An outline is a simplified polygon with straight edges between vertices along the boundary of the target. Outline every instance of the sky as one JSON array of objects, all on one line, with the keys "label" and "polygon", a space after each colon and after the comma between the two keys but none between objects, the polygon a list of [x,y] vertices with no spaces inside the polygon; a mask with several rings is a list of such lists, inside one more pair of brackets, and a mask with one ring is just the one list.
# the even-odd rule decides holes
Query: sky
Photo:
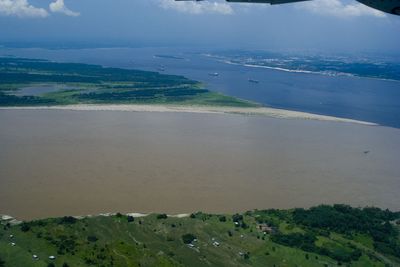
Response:
[{"label": "sky", "polygon": [[315,50],[346,52],[374,52],[399,54],[400,40],[400,17],[382,13],[351,0],[317,0],[301,3],[272,6],[265,4],[240,4],[214,0],[199,2],[176,2],[172,0],[0,0],[0,44],[13,42],[20,44],[32,43],[55,44],[86,44],[102,46],[112,45],[117,46],[135,45],[140,46],[195,46],[213,48],[283,50],[298,50],[302,51]]}]

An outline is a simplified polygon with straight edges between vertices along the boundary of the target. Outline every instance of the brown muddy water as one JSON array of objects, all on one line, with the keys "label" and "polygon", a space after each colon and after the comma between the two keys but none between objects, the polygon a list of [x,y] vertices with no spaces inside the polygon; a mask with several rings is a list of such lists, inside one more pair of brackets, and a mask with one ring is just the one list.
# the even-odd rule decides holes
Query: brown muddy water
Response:
[{"label": "brown muddy water", "polygon": [[253,209],[305,207],[323,203],[347,203],[356,206],[372,205],[400,211],[400,129],[357,125],[353,124],[232,115],[91,111],[0,110],[0,214],[8,214],[21,219],[31,219],[57,216],[97,214],[103,212],[162,212],[172,214],[199,211],[218,213],[230,213]]}]

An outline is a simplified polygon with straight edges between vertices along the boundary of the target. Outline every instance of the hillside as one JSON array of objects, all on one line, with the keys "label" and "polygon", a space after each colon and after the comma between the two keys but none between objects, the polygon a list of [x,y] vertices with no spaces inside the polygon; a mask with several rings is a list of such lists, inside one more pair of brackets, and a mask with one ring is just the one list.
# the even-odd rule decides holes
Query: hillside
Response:
[{"label": "hillside", "polygon": [[168,216],[164,214],[155,214],[146,216],[114,214],[89,217],[69,217],[41,220],[16,224],[3,219],[0,234],[0,266],[12,267],[81,266],[339,266],[400,266],[399,214],[374,208],[357,209],[342,204],[332,206],[320,206],[309,209],[251,211],[243,214],[227,215],[217,215],[197,213],[186,216]]}]

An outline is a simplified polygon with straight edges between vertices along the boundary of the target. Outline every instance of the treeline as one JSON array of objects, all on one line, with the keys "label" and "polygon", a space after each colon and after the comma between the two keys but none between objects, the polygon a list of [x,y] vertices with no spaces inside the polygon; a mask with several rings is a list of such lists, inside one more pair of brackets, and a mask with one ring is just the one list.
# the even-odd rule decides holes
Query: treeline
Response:
[{"label": "treeline", "polygon": [[164,98],[169,101],[179,101],[186,100],[187,97],[194,96],[201,94],[208,93],[209,91],[204,89],[182,88],[174,88],[170,89],[143,89],[127,91],[120,92],[116,91],[97,93],[93,92],[85,94],[77,94],[73,96],[78,100],[83,101],[108,102],[125,102],[139,100],[155,100],[159,99]]},{"label": "treeline", "polygon": [[378,208],[353,208],[347,205],[340,205],[338,204],[333,206],[323,205],[311,208],[309,210],[301,209],[294,210],[293,215],[293,220],[295,224],[301,225],[313,229],[318,229],[322,231],[330,231],[335,232],[349,236],[356,234],[365,234],[371,236],[374,242],[375,249],[383,253],[400,257],[400,250],[399,233],[393,222],[400,218],[400,214],[386,210],[382,210]]},{"label": "treeline", "polygon": [[[128,82],[145,83],[150,82],[154,85],[173,86],[184,84],[194,84],[198,83],[181,76],[160,74],[156,72],[113,68],[107,68],[96,65],[68,63],[57,63],[48,61],[13,58],[0,58],[0,81],[3,83],[21,83],[21,81],[42,82],[77,82],[90,83],[113,82]],[[38,73],[33,75],[33,71]]]},{"label": "treeline", "polygon": [[102,80],[97,77],[89,77],[74,75],[66,75],[54,74],[50,75],[42,74],[33,74],[21,72],[0,72],[0,84],[16,84],[39,83],[100,83]]},{"label": "treeline", "polygon": [[50,99],[40,97],[30,96],[22,96],[8,95],[1,92],[0,93],[0,106],[19,106],[40,105],[50,105],[57,104],[57,101]]}]

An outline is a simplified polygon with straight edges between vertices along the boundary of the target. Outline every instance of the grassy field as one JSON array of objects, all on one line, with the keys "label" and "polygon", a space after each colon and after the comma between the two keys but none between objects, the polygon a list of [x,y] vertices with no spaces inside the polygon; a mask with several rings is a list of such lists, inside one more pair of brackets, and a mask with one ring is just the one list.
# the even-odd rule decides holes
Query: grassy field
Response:
[{"label": "grassy field", "polygon": [[259,105],[251,102],[209,91],[201,84],[181,76],[166,75],[155,72],[110,68],[105,68],[96,65],[61,63],[56,63],[48,61],[16,58],[0,58],[0,106],[34,106],[80,104],[153,104],[198,105],[245,107],[255,107]]},{"label": "grassy field", "polygon": [[[138,218],[120,214],[82,218],[68,217],[27,222],[16,225],[11,225],[4,221],[0,231],[0,258],[3,266],[11,267],[86,266],[261,266],[400,266],[398,224],[399,214],[375,209],[354,209],[343,211],[343,204],[334,206],[322,206],[307,210],[274,210],[256,211],[232,215],[215,215],[200,213],[181,218],[157,214]],[[342,215],[353,221],[362,220],[367,221],[354,226],[351,221],[343,221]],[[337,221],[331,217],[334,213],[338,214]],[[311,217],[315,224],[307,225]],[[34,260],[33,255],[39,256]],[[326,223],[329,219],[333,223]],[[55,259],[48,258],[55,255]],[[385,243],[388,247],[382,248]]]}]

